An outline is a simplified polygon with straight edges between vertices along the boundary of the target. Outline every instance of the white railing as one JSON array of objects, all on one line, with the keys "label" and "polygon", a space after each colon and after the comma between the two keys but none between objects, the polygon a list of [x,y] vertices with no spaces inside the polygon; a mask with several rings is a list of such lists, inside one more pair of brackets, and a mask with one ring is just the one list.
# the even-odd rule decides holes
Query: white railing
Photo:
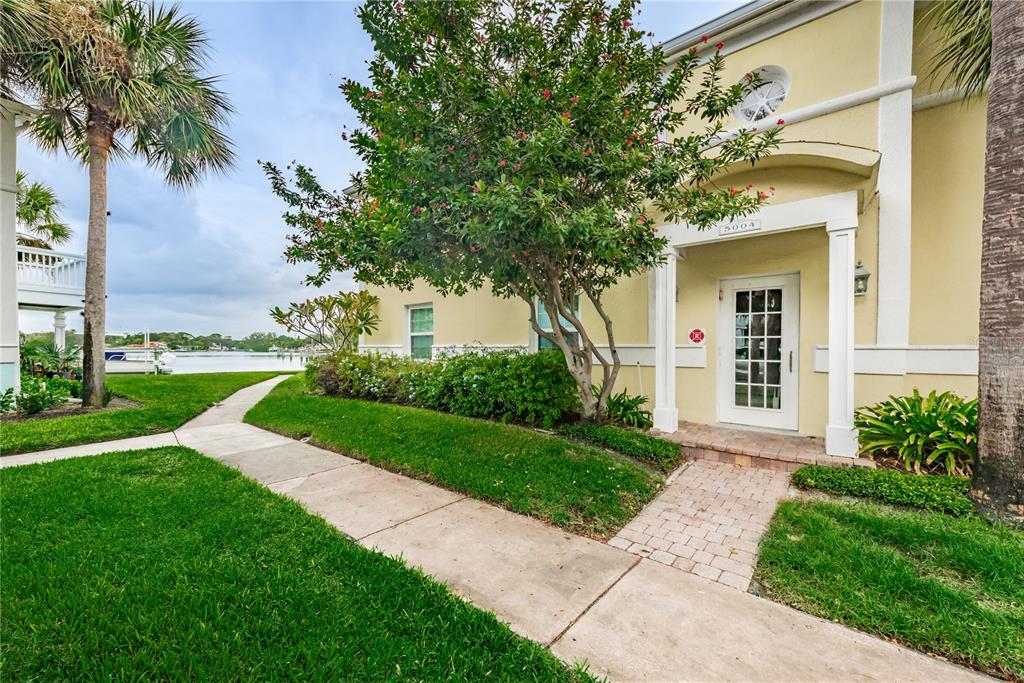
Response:
[{"label": "white railing", "polygon": [[69,291],[80,292],[84,291],[86,266],[84,256],[19,245],[17,249],[17,283],[19,287],[41,290]]}]

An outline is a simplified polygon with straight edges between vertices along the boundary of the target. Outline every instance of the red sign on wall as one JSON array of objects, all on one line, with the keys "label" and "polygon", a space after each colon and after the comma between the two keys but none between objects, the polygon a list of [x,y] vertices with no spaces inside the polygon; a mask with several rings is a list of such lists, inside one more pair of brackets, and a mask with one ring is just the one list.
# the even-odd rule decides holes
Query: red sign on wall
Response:
[{"label": "red sign on wall", "polygon": [[688,337],[691,343],[701,345],[699,344],[703,344],[706,335],[702,328],[691,328],[688,333]]}]

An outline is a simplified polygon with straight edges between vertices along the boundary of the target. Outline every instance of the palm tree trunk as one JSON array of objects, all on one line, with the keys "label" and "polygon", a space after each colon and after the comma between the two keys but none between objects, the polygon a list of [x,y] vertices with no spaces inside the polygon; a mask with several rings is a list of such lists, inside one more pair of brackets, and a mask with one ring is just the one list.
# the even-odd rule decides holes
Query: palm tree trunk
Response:
[{"label": "palm tree trunk", "polygon": [[105,367],[104,353],[105,343],[105,272],[107,224],[107,167],[109,152],[112,142],[112,132],[108,127],[91,123],[88,130],[89,156],[88,164],[89,178],[89,215],[87,245],[84,320],[82,401],[85,406],[102,407],[106,402]]},{"label": "palm tree trunk", "polygon": [[988,517],[1016,525],[1024,525],[1024,174],[1024,73],[1024,4],[1016,0],[996,0],[992,6],[992,67],[987,118],[986,170],[983,224],[979,348],[979,445],[971,492],[977,510]]}]

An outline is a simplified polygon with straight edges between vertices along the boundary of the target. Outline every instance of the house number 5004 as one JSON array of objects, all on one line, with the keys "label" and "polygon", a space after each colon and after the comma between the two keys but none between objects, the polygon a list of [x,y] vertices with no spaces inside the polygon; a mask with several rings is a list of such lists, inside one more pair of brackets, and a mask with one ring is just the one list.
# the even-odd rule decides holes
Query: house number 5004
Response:
[{"label": "house number 5004", "polygon": [[761,229],[761,221],[758,219],[750,219],[719,225],[719,235],[722,236],[748,232],[757,231]]}]

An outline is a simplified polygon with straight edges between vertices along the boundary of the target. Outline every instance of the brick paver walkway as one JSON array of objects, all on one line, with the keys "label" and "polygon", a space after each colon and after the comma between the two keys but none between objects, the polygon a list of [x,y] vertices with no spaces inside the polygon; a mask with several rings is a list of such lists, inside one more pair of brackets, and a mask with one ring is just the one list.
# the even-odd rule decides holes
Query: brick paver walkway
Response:
[{"label": "brick paver walkway", "polygon": [[787,494],[789,473],[700,460],[690,463],[640,514],[609,541],[610,545],[745,591],[752,577],[759,541],[771,518],[779,500]]}]

